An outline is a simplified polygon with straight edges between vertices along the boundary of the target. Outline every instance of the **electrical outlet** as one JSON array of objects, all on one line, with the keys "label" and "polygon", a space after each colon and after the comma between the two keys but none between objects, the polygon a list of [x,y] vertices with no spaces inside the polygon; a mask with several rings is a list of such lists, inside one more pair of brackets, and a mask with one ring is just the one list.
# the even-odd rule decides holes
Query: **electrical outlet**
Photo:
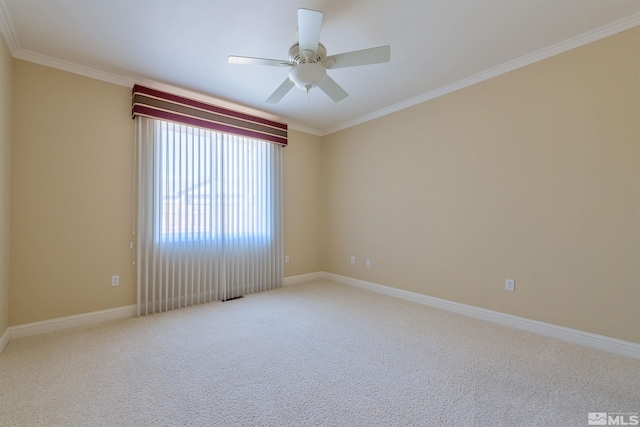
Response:
[{"label": "electrical outlet", "polygon": [[350,258],[350,262],[351,264],[355,264],[356,262],[356,258],[355,256],[351,256]]},{"label": "electrical outlet", "polygon": [[365,262],[365,267],[370,268],[371,266],[371,261],[370,259],[366,259]]},{"label": "electrical outlet", "polygon": [[112,275],[111,285],[114,286],[119,286],[119,275],[114,275],[113,277]]},{"label": "electrical outlet", "polygon": [[515,291],[515,280],[511,279],[506,279],[505,284],[505,290],[510,291]]}]

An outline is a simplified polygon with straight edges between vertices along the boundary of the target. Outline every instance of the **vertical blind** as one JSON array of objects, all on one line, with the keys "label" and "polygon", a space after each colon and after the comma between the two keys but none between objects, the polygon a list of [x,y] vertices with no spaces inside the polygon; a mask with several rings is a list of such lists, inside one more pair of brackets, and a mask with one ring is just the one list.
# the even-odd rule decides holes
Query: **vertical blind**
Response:
[{"label": "vertical blind", "polygon": [[138,115],[136,119],[138,174],[138,252],[138,315],[158,312],[215,300],[225,300],[250,293],[281,287],[283,274],[282,204],[282,144],[146,117]]}]

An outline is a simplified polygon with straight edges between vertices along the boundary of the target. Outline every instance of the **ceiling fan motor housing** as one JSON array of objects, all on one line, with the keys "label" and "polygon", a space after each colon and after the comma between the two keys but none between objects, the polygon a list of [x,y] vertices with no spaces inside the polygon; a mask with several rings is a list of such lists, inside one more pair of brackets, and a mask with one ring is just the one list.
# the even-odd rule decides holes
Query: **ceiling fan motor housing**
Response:
[{"label": "ceiling fan motor housing", "polygon": [[298,64],[306,62],[316,63],[321,64],[326,57],[327,52],[326,49],[322,43],[318,43],[317,53],[315,54],[311,53],[308,58],[305,58],[304,52],[300,52],[299,47],[299,43],[294,43],[289,50],[289,61]]}]

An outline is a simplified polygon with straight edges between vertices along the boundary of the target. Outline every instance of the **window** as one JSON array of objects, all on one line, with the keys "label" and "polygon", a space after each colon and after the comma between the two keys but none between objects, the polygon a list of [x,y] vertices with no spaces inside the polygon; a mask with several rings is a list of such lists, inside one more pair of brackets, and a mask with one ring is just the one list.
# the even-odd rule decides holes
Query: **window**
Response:
[{"label": "window", "polygon": [[270,198],[271,165],[266,159],[271,143],[158,120],[156,148],[158,157],[157,202],[159,226],[156,230],[155,240],[161,242],[204,241],[224,238],[269,239],[273,228],[268,225],[273,207]]},{"label": "window", "polygon": [[281,182],[282,145],[251,138],[160,120],[137,116],[136,120],[138,169],[138,253],[138,306],[140,314],[153,313],[214,300],[224,300],[246,294],[282,286],[283,268],[282,255]]}]

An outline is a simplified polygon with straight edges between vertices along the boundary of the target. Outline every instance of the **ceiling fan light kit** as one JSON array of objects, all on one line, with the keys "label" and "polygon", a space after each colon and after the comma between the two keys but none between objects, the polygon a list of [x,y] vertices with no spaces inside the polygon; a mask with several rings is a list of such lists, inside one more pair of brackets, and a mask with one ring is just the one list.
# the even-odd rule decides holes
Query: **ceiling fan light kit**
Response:
[{"label": "ceiling fan light kit", "polygon": [[291,68],[288,74],[288,78],[299,88],[308,91],[312,88],[317,86],[326,76],[326,69],[320,65],[315,63],[303,63]]},{"label": "ceiling fan light kit", "polygon": [[327,57],[327,51],[323,44],[319,42],[320,30],[323,16],[321,12],[307,9],[298,9],[298,41],[289,50],[289,60],[281,60],[235,56],[229,56],[228,62],[232,64],[280,66],[286,66],[291,67],[287,78],[273,93],[265,102],[270,103],[277,103],[295,86],[308,92],[313,88],[317,86],[336,103],[349,95],[336,82],[327,75],[327,69],[340,68],[388,62],[390,58],[390,45],[339,54]]}]

